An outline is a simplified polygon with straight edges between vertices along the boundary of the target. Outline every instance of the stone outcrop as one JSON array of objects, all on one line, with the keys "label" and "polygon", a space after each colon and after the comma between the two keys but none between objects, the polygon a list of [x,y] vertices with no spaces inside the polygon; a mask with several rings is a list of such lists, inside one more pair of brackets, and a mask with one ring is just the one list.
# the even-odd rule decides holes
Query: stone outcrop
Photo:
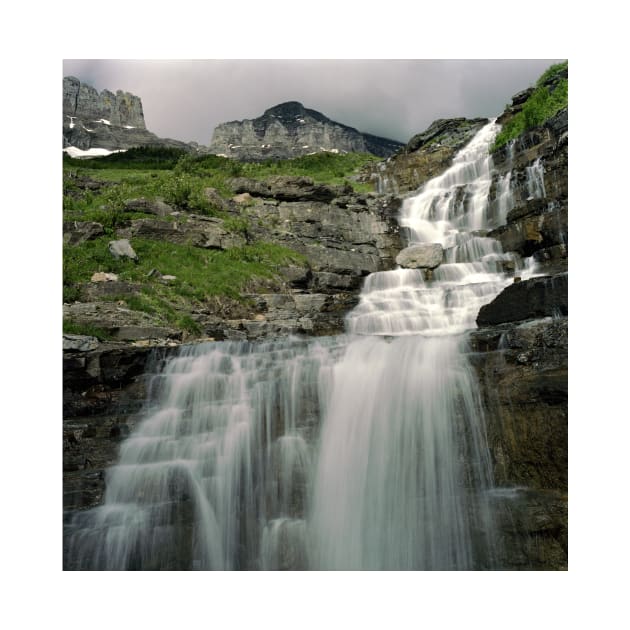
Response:
[{"label": "stone outcrop", "polygon": [[400,142],[360,132],[353,128],[331,120],[319,112],[306,108],[299,102],[292,101],[277,105],[265,111],[262,116],[251,120],[233,121],[221,124],[215,128],[209,149],[213,153],[245,161],[255,161],[267,159],[286,159],[323,151],[336,153],[353,152],[366,152],[382,157],[390,156],[404,145]]},{"label": "stone outcrop", "polygon": [[568,321],[566,317],[548,317],[478,329],[471,334],[472,360],[479,375],[480,391],[486,410],[487,435],[493,463],[495,481],[498,487],[493,500],[498,505],[499,531],[503,553],[501,564],[512,569],[566,569],[568,549],[567,536],[568,410]]},{"label": "stone outcrop", "polygon": [[[489,232],[488,236],[500,241],[504,251],[514,251],[523,256],[534,256],[546,273],[559,273],[567,270],[568,242],[568,111],[564,108],[543,125],[524,133],[509,145],[504,145],[493,154],[495,173],[491,191],[492,202],[490,212],[495,214],[499,198],[499,181],[509,173],[514,206],[508,214],[506,223]],[[537,176],[533,178],[531,170],[537,169]],[[532,190],[532,180],[539,189]]]},{"label": "stone outcrop", "polygon": [[97,238],[104,234],[103,226],[99,223],[90,221],[80,222],[82,221],[74,221],[70,222],[64,222],[63,227],[63,239],[64,245],[77,245],[83,242]]},{"label": "stone outcrop", "polygon": [[119,90],[115,93],[108,90],[98,91],[91,86],[80,82],[76,77],[69,76],[63,78],[63,147],[75,147],[82,150],[88,150],[92,148],[99,148],[111,151],[127,149],[140,146],[165,146],[190,150],[194,150],[186,143],[170,139],[161,139],[146,129],[141,99],[133,94]]},{"label": "stone outcrop", "polygon": [[521,282],[517,282],[509,286],[487,305],[482,306],[477,317],[477,325],[482,326],[553,316],[568,316],[568,272],[552,276],[537,277]]},{"label": "stone outcrop", "polygon": [[360,179],[366,182],[373,182],[379,192],[402,194],[416,190],[425,182],[441,173],[449,167],[455,154],[469,142],[472,138],[489,120],[482,118],[469,119],[461,118],[440,119],[433,122],[426,131],[414,136],[400,152],[383,162],[365,167]]}]

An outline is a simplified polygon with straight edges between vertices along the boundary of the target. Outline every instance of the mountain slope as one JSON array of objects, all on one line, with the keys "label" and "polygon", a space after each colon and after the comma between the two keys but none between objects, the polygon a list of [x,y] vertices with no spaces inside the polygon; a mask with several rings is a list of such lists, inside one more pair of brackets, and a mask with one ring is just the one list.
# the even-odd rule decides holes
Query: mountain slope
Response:
[{"label": "mountain slope", "polygon": [[300,102],[290,101],[267,109],[262,116],[251,120],[233,121],[221,124],[215,128],[210,146],[210,152],[245,161],[256,161],[270,158],[277,159],[285,159],[325,151],[337,153],[350,152],[362,152],[371,153],[380,157],[389,157],[404,145],[397,141],[363,133],[353,128],[331,120],[321,113],[304,107]]}]

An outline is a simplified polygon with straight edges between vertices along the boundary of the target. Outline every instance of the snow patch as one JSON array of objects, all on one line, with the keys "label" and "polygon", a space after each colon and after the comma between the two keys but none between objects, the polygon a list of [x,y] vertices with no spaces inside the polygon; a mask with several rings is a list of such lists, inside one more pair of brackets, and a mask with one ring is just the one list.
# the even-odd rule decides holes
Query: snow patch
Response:
[{"label": "snow patch", "polygon": [[302,148],[304,149],[309,148],[309,145],[303,145]]},{"label": "snow patch", "polygon": [[110,121],[103,118],[98,120],[92,121],[92,122],[105,124],[107,125],[111,125]]},{"label": "snow patch", "polygon": [[87,150],[82,150],[74,146],[71,146],[63,149],[70,157],[76,158],[91,157],[95,157],[106,156],[114,153],[125,152],[125,149],[119,150],[109,150],[102,148],[91,148]]},{"label": "snow patch", "polygon": [[75,124],[74,125],[74,120],[77,118],[72,116],[68,116],[66,117],[70,118],[69,128],[72,129],[74,128]]},{"label": "snow patch", "polygon": [[136,127],[129,125],[124,125],[124,128],[127,129],[135,129]]}]

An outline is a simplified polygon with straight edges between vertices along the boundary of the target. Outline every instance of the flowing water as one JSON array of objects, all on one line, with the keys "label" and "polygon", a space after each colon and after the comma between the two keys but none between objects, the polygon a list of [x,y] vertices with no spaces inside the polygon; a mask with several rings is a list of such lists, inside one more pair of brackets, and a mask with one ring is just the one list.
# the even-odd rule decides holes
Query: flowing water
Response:
[{"label": "flowing water", "polygon": [[[223,342],[186,347],[150,378],[150,392],[142,423],[122,445],[118,464],[108,471],[104,506],[76,515],[69,529],[67,565],[75,569],[495,569],[497,551],[489,499],[492,482],[481,401],[467,355],[467,331],[474,328],[477,311],[512,281],[505,268],[518,269],[521,277],[533,273],[528,264],[501,251],[500,243],[484,235],[486,230],[502,223],[513,203],[509,175],[497,179],[495,204],[488,202],[494,172],[488,149],[499,128],[492,121],[455,157],[452,167],[405,201],[400,219],[414,243],[441,243],[445,262],[429,275],[414,268],[375,273],[366,278],[358,306],[347,317],[347,335],[311,340],[292,338],[265,343]],[[534,164],[529,175],[532,196],[541,196],[541,164]]]}]

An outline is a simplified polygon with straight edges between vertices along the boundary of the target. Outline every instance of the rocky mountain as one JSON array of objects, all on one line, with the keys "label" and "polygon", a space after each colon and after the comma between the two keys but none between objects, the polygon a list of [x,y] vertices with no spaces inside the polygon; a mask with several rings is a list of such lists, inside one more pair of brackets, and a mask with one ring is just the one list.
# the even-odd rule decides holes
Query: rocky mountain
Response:
[{"label": "rocky mountain", "polygon": [[99,93],[93,86],[82,83],[75,77],[69,76],[63,78],[63,149],[73,148],[83,151],[98,149],[108,152],[140,146],[166,146],[187,149],[191,149],[190,145],[176,140],[160,138],[146,129],[141,99],[137,96],[120,90],[114,93],[106,89]]},{"label": "rocky mountain", "polygon": [[210,146],[210,152],[245,161],[256,161],[270,158],[279,159],[291,158],[323,151],[338,153],[349,152],[366,152],[382,157],[389,157],[404,145],[397,141],[363,133],[353,128],[331,120],[321,113],[304,107],[300,102],[292,101],[277,105],[265,111],[262,116],[251,120],[234,121],[224,123],[215,128]]}]

